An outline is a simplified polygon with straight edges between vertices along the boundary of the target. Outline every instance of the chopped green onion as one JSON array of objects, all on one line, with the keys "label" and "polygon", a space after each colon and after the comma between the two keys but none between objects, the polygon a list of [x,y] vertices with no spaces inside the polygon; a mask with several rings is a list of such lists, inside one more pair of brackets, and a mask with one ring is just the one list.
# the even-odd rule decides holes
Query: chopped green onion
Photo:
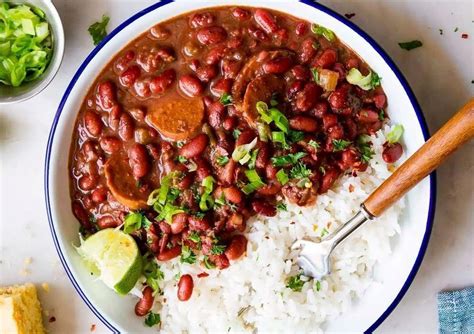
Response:
[{"label": "chopped green onion", "polygon": [[160,290],[159,285],[159,281],[162,281],[164,278],[164,274],[160,269],[157,263],[156,262],[154,257],[148,258],[150,257],[145,256],[144,259],[143,275],[145,276],[146,280],[146,284],[152,288],[155,293],[159,291]]},{"label": "chopped green onion", "polygon": [[216,244],[212,245],[210,252],[213,255],[219,255],[223,254],[226,248],[226,246],[224,245],[219,245]]},{"label": "chopped green onion", "polygon": [[257,122],[257,130],[259,137],[260,140],[264,142],[268,142],[269,139],[271,139],[271,131],[269,125],[261,122]]},{"label": "chopped green onion", "polygon": [[268,106],[265,102],[261,101],[258,101],[256,104],[256,108],[258,113],[259,113],[261,118],[265,123],[270,124],[272,121],[271,115],[270,115]]},{"label": "chopped green onion", "polygon": [[319,82],[319,73],[317,68],[311,68],[311,71],[314,82],[318,84]]},{"label": "chopped green onion", "polygon": [[246,176],[250,182],[249,184],[245,185],[242,189],[243,192],[247,195],[264,186],[265,186],[265,184],[261,179],[256,170],[252,169],[253,170],[246,170],[245,173]]},{"label": "chopped green onion", "polygon": [[255,169],[256,161],[259,150],[260,149],[254,149],[251,154],[251,158],[248,164],[248,168],[251,169]]},{"label": "chopped green onion", "polygon": [[204,192],[201,197],[199,204],[200,209],[203,211],[208,211],[214,205],[214,201],[211,195],[214,188],[215,179],[211,176],[208,176],[202,180],[202,185],[204,189]]},{"label": "chopped green onion", "polygon": [[240,137],[241,131],[238,129],[234,129],[232,134],[233,134],[234,139],[238,139],[239,135]]},{"label": "chopped green onion", "polygon": [[232,155],[232,160],[237,161],[242,165],[248,162],[251,158],[250,152],[257,144],[258,139],[256,137],[251,143],[238,146],[234,149],[234,151]]},{"label": "chopped green onion", "polygon": [[225,156],[218,156],[216,159],[216,161],[219,166],[223,166],[227,164],[229,161],[229,157]]},{"label": "chopped green onion", "polygon": [[393,144],[399,142],[404,132],[404,128],[403,125],[399,124],[397,126],[396,124],[386,136],[387,141],[391,144]]},{"label": "chopped green onion", "polygon": [[138,230],[143,227],[148,227],[152,224],[151,223],[142,213],[138,212],[132,212],[126,215],[124,219],[124,226],[123,231],[128,234],[132,233]]},{"label": "chopped green onion", "polygon": [[316,24],[312,24],[311,26],[311,30],[314,34],[319,35],[321,35],[331,42],[335,40],[336,37],[335,36],[334,32],[322,26],[320,26]]},{"label": "chopped green onion", "polygon": [[210,261],[208,256],[205,256],[203,260],[204,264],[207,269],[212,269],[216,268],[216,265],[211,261]]},{"label": "chopped green onion", "polygon": [[189,233],[188,238],[190,240],[194,242],[194,243],[198,243],[202,241],[201,240],[199,234],[195,231],[191,231],[193,232]]},{"label": "chopped green onion", "polygon": [[315,282],[315,288],[317,292],[318,290],[318,293],[321,289],[321,284],[319,280],[318,280],[316,281]]},{"label": "chopped green onion", "polygon": [[288,148],[288,144],[287,144],[284,132],[272,132],[272,141],[281,144],[284,149]]},{"label": "chopped green onion", "polygon": [[182,247],[180,259],[181,264],[182,263],[193,264],[195,263],[197,258],[193,251],[191,250],[189,246],[183,244]]},{"label": "chopped green onion", "polygon": [[286,287],[289,288],[294,291],[299,292],[301,291],[303,286],[305,282],[301,280],[301,278],[302,274],[297,274],[299,275],[291,276],[287,281]]},{"label": "chopped green onion", "polygon": [[351,68],[346,76],[346,80],[351,84],[356,85],[362,89],[367,91],[372,89],[380,85],[381,79],[376,72],[372,72],[371,70],[367,76],[363,76],[359,70],[355,68]]},{"label": "chopped green onion", "polygon": [[88,29],[89,32],[93,40],[94,45],[97,45],[106,37],[107,33],[106,29],[110,19],[107,15],[103,15],[101,21],[93,23]]},{"label": "chopped green onion", "polygon": [[183,156],[178,156],[177,160],[179,160],[177,161],[183,164],[187,162],[187,159]]},{"label": "chopped green onion", "polygon": [[276,174],[276,176],[278,181],[281,185],[285,185],[289,180],[288,174],[286,173],[284,169],[280,169]]},{"label": "chopped green onion", "polygon": [[288,134],[289,126],[289,122],[285,115],[275,108],[274,108],[269,109],[269,110],[271,117],[272,120],[277,127],[286,134],[287,132]]}]

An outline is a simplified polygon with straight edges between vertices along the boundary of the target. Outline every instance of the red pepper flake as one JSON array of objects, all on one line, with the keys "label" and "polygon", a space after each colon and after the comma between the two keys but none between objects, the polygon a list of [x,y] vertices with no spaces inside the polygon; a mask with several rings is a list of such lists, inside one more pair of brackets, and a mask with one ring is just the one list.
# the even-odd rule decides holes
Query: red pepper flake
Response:
[{"label": "red pepper flake", "polygon": [[94,332],[96,328],[96,324],[92,324],[90,328],[90,331],[93,332]]},{"label": "red pepper flake", "polygon": [[347,13],[343,15],[348,19],[350,19],[356,15],[355,13]]},{"label": "red pepper flake", "polygon": [[205,272],[202,272],[196,276],[200,278],[207,277],[209,276],[209,274]]},{"label": "red pepper flake", "polygon": [[469,37],[467,33],[464,33],[460,36],[464,39],[468,39],[468,37]]},{"label": "red pepper flake", "polygon": [[52,323],[56,321],[56,318],[53,316],[51,316],[48,321],[50,322],[48,323]]}]

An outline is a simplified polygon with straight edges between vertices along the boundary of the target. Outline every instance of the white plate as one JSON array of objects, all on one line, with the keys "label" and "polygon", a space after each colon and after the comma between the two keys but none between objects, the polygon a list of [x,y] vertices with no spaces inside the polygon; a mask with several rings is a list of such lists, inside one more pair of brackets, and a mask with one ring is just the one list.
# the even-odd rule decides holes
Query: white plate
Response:
[{"label": "white plate", "polygon": [[[71,211],[68,177],[68,153],[76,116],[85,94],[96,76],[112,57],[134,38],[158,22],[195,9],[218,5],[244,5],[272,8],[322,25],[334,31],[339,38],[359,54],[383,79],[383,86],[389,102],[388,112],[393,122],[402,124],[405,128],[405,151],[408,156],[412,154],[427,140],[428,134],[422,113],[410,88],[397,67],[383,50],[370,37],[354,24],[323,6],[306,0],[300,2],[290,1],[229,0],[199,1],[179,0],[160,2],[134,15],[119,26],[98,46],[90,54],[79,68],[67,89],[59,107],[52,126],[48,143],[45,164],[45,192],[47,211],[53,238],[62,263],[77,292],[95,314],[113,331],[128,332],[144,332],[143,320],[134,315],[134,301],[132,297],[119,297],[100,282],[92,280],[89,273],[84,269],[73,247],[78,241],[78,224]],[[435,178],[434,174],[417,186],[407,195],[407,206],[401,221],[402,235],[393,242],[393,256],[386,262],[379,264],[376,269],[376,279],[381,282],[373,285],[362,299],[355,302],[351,309],[335,321],[327,323],[327,331],[338,331],[371,332],[388,316],[406,292],[420,265],[429,240],[434,212],[435,194]]]}]

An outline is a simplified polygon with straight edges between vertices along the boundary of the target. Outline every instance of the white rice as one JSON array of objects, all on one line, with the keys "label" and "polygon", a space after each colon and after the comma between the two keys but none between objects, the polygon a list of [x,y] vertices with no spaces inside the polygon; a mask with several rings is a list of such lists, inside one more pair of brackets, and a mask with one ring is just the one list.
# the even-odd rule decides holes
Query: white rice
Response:
[{"label": "white rice", "polygon": [[[330,232],[350,218],[358,211],[360,203],[390,174],[381,156],[385,135],[391,128],[387,126],[372,137],[375,154],[367,171],[355,177],[348,175],[341,178],[327,194],[318,196],[316,204],[308,209],[288,204],[288,211],[281,211],[273,218],[255,217],[249,222],[246,234],[248,241],[247,255],[234,263],[226,270],[205,270],[210,276],[203,278],[196,277],[203,269],[195,265],[180,264],[178,259],[160,266],[166,278],[162,286],[165,295],[156,298],[155,311],[161,313],[163,333],[198,333],[253,332],[286,332],[290,333],[322,332],[321,328],[325,321],[333,319],[348,309],[354,299],[361,297],[374,281],[373,270],[376,263],[391,253],[390,238],[401,231],[397,221],[405,204],[401,200],[380,218],[362,228],[338,249],[333,257],[332,273],[320,282],[320,290],[317,291],[315,281],[308,279],[300,293],[285,287],[288,277],[298,274],[299,268],[295,265],[296,253],[289,249],[294,242],[305,237],[319,237],[325,228]],[[194,281],[194,288],[191,300],[181,303],[177,298],[177,276],[186,273],[192,274]]]}]

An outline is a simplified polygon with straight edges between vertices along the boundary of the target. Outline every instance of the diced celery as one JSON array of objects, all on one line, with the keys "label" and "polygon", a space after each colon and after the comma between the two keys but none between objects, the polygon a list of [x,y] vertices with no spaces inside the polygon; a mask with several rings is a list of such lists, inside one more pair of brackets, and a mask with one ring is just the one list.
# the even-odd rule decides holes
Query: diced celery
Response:
[{"label": "diced celery", "polygon": [[24,33],[30,35],[35,36],[36,33],[34,25],[32,20],[30,19],[21,19],[22,29]]}]

